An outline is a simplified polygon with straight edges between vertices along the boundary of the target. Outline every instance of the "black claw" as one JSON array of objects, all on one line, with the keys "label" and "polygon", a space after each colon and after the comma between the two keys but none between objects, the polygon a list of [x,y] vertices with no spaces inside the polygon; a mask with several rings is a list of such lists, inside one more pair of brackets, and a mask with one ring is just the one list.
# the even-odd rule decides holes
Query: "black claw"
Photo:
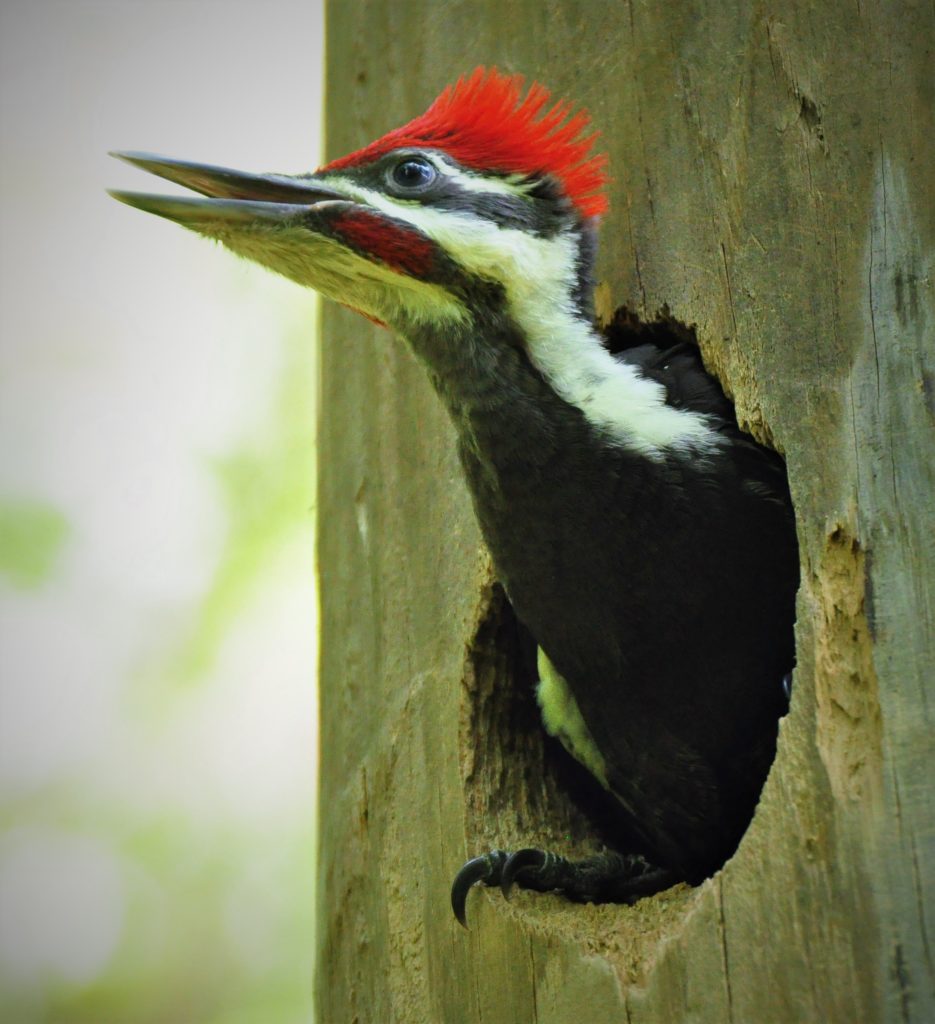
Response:
[{"label": "black claw", "polygon": [[500,885],[504,898],[508,899],[517,874],[527,867],[544,868],[549,856],[541,850],[533,848],[525,848],[517,851],[508,856],[502,868],[500,876]]},{"label": "black claw", "polygon": [[496,884],[507,856],[497,849],[468,860],[456,874],[451,890],[451,905],[455,916],[461,925],[466,928],[466,898],[473,885],[482,881],[491,885]]},{"label": "black claw", "polygon": [[495,850],[467,861],[456,875],[451,890],[451,906],[456,919],[466,928],[466,902],[469,891],[477,883],[500,887],[504,898],[509,899],[512,886],[518,885],[525,889],[542,892],[555,891],[576,902],[600,903],[611,902],[630,904],[669,887],[682,878],[678,873],[651,865],[643,856],[635,854],[621,854],[609,849],[573,862],[557,854],[534,848],[524,848],[511,853]]}]

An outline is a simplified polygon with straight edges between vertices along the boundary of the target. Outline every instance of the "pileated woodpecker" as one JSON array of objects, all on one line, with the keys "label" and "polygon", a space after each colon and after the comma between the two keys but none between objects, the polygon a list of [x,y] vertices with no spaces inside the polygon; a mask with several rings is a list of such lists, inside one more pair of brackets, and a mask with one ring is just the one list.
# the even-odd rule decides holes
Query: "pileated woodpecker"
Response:
[{"label": "pileated woodpecker", "polygon": [[748,825],[771,762],[794,654],[793,630],[798,564],[793,514],[782,460],[738,429],[729,403],[690,343],[640,344],[613,356],[592,323],[591,295],[597,218],[607,209],[605,159],[594,154],[588,118],[535,84],[524,93],[521,79],[480,68],[444,90],[422,116],[310,175],[253,174],[137,153],[114,154],[207,198],[113,192],[123,202],[179,223],[390,327],[410,345],[450,415],[475,510],[497,571],[518,616],[540,647],[538,696],[544,724],[610,793],[642,852],[606,852],[576,862],[542,850],[492,851],[469,860],[455,876],[451,904],[463,924],[468,890],[475,882],[560,891],[576,901],[629,901],[682,880],[697,884],[724,863]]}]

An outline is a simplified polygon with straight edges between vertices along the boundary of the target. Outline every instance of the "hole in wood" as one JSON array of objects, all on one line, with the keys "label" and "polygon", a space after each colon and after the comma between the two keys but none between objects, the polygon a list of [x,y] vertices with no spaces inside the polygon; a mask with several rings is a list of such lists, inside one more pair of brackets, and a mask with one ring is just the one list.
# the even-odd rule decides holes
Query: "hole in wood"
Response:
[{"label": "hole in wood", "polygon": [[538,679],[535,641],[519,622],[500,584],[492,584],[483,595],[483,613],[468,659],[462,732],[463,772],[468,813],[468,832],[478,852],[491,846],[512,847],[534,845],[582,856],[600,849],[603,844],[617,844],[626,840],[613,820],[617,816],[601,786],[543,728],[534,690]]},{"label": "hole in wood", "polygon": [[[605,790],[544,731],[534,693],[538,677],[535,642],[516,617],[502,589],[494,583],[485,595],[485,609],[469,656],[462,728],[463,773],[467,803],[467,831],[472,855],[492,848],[511,849],[532,845],[574,858],[586,856],[606,846],[624,852],[642,852],[658,863],[640,835],[632,829],[615,798]],[[689,881],[697,883],[708,877],[731,857],[749,825],[775,754],[778,723],[788,706],[783,673],[791,670],[794,654],[793,617],[798,575],[798,553],[793,531],[782,556],[788,559],[786,594],[779,604],[787,623],[783,642],[788,648],[777,656],[775,678],[767,687],[761,679],[752,683],[762,688],[762,708],[756,711],[757,742],[751,744],[741,731],[716,767],[718,785],[733,786],[722,820],[726,836]],[[694,330],[663,312],[654,320],[645,323],[624,307],[616,312],[606,329],[608,348],[616,353],[648,344],[665,351],[687,344],[697,348]],[[717,398],[717,415],[736,425],[732,402],[720,392]],[[780,479],[780,498],[787,500],[783,462],[778,455],[769,459]]]}]

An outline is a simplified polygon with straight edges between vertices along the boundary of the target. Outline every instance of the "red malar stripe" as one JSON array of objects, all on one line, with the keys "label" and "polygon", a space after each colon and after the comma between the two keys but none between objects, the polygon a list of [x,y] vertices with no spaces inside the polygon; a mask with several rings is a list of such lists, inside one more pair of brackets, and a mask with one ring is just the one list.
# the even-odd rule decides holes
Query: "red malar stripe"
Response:
[{"label": "red malar stripe", "polygon": [[334,230],[357,248],[378,259],[393,269],[418,278],[426,277],[433,261],[435,248],[432,242],[420,233],[406,228],[379,215],[363,210],[350,210],[334,218],[331,224]]}]

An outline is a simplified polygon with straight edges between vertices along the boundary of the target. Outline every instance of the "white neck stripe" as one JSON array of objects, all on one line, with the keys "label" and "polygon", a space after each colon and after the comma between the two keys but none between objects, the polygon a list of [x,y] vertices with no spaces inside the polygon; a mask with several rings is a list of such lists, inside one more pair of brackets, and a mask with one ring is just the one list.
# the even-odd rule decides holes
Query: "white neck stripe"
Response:
[{"label": "white neck stripe", "polygon": [[720,445],[722,439],[703,414],[667,406],[664,386],[642,375],[638,368],[615,359],[604,347],[596,331],[578,317],[572,297],[575,287],[576,239],[567,233],[544,239],[513,228],[500,228],[494,223],[465,211],[450,211],[395,201],[386,195],[362,187],[345,178],[328,176],[328,184],[394,217],[405,220],[436,242],[472,274],[498,281],[504,290],[511,315],[527,340],[529,358],[557,394],[578,408],[606,439],[651,458],[662,458],[667,450],[708,451]]}]

